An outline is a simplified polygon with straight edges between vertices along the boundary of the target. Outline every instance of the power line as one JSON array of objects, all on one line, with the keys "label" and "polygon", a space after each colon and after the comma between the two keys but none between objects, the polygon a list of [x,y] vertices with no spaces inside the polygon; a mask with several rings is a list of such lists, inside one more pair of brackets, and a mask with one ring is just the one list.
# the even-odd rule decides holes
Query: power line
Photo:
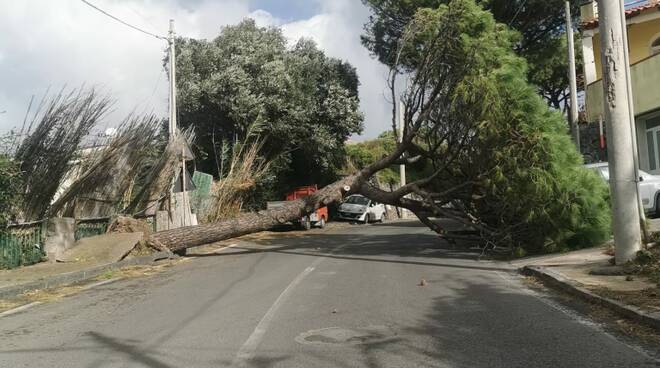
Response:
[{"label": "power line", "polygon": [[81,0],[82,2],[98,11],[111,18],[127,26],[143,33],[149,35],[158,39],[162,39],[165,40],[168,38],[161,36],[160,36],[142,29],[132,25],[113,15],[103,10],[91,3],[86,0]]},{"label": "power line", "polygon": [[523,1],[518,8],[518,9],[513,17],[510,21],[508,25],[511,26],[527,3],[527,0],[523,0]]}]

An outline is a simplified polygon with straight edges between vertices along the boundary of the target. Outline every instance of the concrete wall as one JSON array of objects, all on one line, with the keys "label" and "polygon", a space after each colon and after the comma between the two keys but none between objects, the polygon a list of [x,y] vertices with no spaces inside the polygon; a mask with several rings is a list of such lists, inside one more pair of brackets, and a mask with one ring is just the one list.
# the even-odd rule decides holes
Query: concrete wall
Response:
[{"label": "concrete wall", "polygon": [[[629,51],[631,65],[639,62],[651,56],[650,49],[651,42],[660,36],[660,18],[637,23],[632,23],[636,18],[632,18],[629,22],[628,31],[629,47]],[[595,61],[596,69],[596,78],[601,80],[602,76],[601,49],[600,46],[600,36],[597,32],[592,36],[593,50],[593,57]]]},{"label": "concrete wall", "polygon": [[[635,115],[638,116],[657,110],[660,106],[660,54],[646,59],[636,64],[631,67],[631,75],[633,90],[633,98]],[[598,117],[603,114],[603,85],[602,79],[587,86],[585,103],[588,121],[593,122],[598,121]]]},{"label": "concrete wall", "polygon": [[49,261],[53,262],[64,253],[64,251],[74,246],[75,242],[75,233],[76,221],[72,218],[53,218],[48,220],[46,236],[44,248]]}]

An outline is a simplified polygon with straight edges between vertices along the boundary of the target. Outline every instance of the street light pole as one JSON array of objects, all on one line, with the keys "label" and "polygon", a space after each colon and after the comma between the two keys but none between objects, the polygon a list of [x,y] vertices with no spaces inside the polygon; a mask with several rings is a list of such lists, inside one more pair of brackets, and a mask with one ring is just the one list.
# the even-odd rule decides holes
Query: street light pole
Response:
[{"label": "street light pole", "polygon": [[572,19],[571,15],[570,2],[566,0],[565,5],[566,28],[568,51],[569,70],[570,92],[570,103],[569,120],[574,141],[579,152],[581,152],[580,141],[580,134],[578,121],[579,119],[578,115],[577,88],[576,68],[574,39]]},{"label": "street light pole", "polygon": [[609,0],[598,0],[599,10],[599,30],[601,42],[601,59],[603,63],[604,112],[607,126],[609,165],[609,179],[612,201],[615,254],[616,264],[623,264],[634,259],[641,246],[640,220],[637,195],[637,178],[632,148],[633,143],[625,68],[621,67],[626,62],[622,25],[620,2]]},{"label": "street light pole", "polygon": [[170,19],[168,36],[169,52],[169,79],[170,83],[169,88],[169,137],[172,141],[176,135],[177,123],[176,94],[176,65],[175,42],[174,20]]}]

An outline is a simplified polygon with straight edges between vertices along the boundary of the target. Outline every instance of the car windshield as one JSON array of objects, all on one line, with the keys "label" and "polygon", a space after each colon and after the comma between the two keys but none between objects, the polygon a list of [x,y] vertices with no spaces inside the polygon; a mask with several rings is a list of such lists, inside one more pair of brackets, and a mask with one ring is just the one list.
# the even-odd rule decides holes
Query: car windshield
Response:
[{"label": "car windshield", "polygon": [[363,205],[367,205],[369,201],[370,200],[365,197],[361,196],[349,196],[344,203],[353,204]]}]

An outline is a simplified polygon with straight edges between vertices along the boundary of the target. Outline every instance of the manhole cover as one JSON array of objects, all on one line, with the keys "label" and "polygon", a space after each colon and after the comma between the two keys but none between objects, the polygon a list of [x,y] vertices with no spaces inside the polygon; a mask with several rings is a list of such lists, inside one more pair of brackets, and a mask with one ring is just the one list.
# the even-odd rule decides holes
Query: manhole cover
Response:
[{"label": "manhole cover", "polygon": [[385,340],[397,334],[388,326],[379,325],[377,326],[370,326],[352,329],[337,327],[333,327],[316,330],[312,330],[299,335],[294,339],[299,343],[303,344],[322,345],[328,344],[339,345],[353,345],[376,342]]}]

